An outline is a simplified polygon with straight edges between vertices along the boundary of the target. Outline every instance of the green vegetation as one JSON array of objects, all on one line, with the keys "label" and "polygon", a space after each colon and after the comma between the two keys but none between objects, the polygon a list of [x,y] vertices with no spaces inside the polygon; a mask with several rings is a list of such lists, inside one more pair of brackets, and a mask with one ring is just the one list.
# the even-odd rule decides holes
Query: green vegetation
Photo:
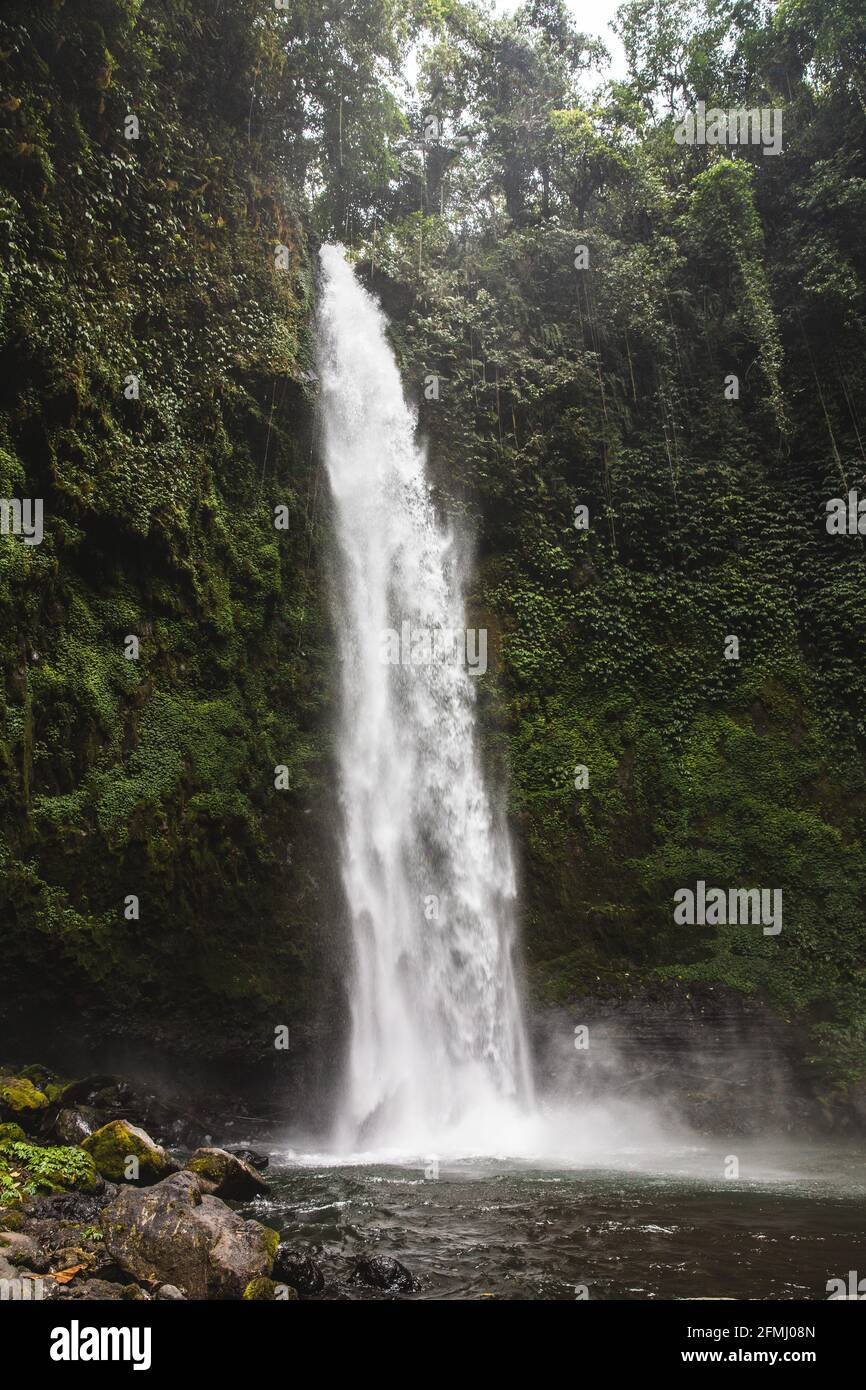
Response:
[{"label": "green vegetation", "polygon": [[[272,1046],[274,1024],[290,1013],[300,1042],[313,1003],[327,994],[313,947],[329,891],[319,867],[320,818],[312,803],[324,769],[320,715],[329,703],[328,647],[318,567],[319,487],[309,436],[310,269],[304,236],[275,133],[250,89],[263,90],[284,60],[274,47],[277,18],[249,0],[215,16],[207,5],[101,0],[85,6],[6,6],[0,28],[4,102],[0,138],[0,495],[44,498],[46,539],[38,547],[0,536],[0,649],[5,687],[0,727],[0,869],[3,881],[5,1036],[11,1050],[22,1028],[79,1027],[75,999],[91,1003],[96,1036],[158,1037],[169,1047],[211,1053],[227,1047],[254,1060]],[[276,765],[289,768],[290,791],[273,791]],[[289,530],[273,527],[276,505],[289,508]],[[124,138],[128,113],[139,121],[139,139]],[[276,245],[288,250],[288,270],[275,269]],[[139,639],[139,660],[126,659],[129,634]],[[129,374],[139,377],[138,399],[126,398]]]},{"label": "green vegetation", "polygon": [[[863,52],[826,6],[782,6],[768,19],[752,6],[660,7],[637,0],[619,12],[633,72],[587,100],[582,74],[592,55],[559,3],[525,4],[513,19],[446,26],[424,61],[421,109],[438,111],[448,144],[462,129],[473,143],[449,168],[441,216],[420,198],[414,210],[395,207],[390,224],[362,252],[362,270],[389,306],[410,392],[414,390],[443,500],[462,509],[479,541],[480,572],[472,609],[498,636],[497,680],[483,692],[490,755],[510,767],[510,807],[522,851],[531,975],[537,1000],[636,988],[655,976],[721,982],[761,996],[802,1029],[804,1051],[819,1081],[846,1086],[866,1073],[866,895],[864,741],[866,626],[862,538],[826,535],[825,502],[864,483],[864,245],[856,224],[866,196],[866,124],[860,90]],[[782,887],[785,928],[772,940],[753,927],[683,928],[672,925],[672,893],[702,878],[709,884]],[[717,108],[770,107],[783,111],[783,155],[766,157],[760,147],[677,145],[674,120],[699,100]],[[440,400],[422,398],[427,373],[440,375]],[[739,400],[724,398],[727,374],[739,377]],[[739,661],[724,658],[728,635],[739,637]],[[589,768],[589,789],[575,789],[576,766]],[[579,505],[589,508],[588,529],[574,526]]]},{"label": "green vegetation", "polygon": [[91,1157],[79,1148],[61,1147],[42,1147],[26,1142],[3,1140],[0,1144],[0,1206],[13,1205],[24,1195],[69,1191],[93,1192],[99,1187],[99,1178]]}]

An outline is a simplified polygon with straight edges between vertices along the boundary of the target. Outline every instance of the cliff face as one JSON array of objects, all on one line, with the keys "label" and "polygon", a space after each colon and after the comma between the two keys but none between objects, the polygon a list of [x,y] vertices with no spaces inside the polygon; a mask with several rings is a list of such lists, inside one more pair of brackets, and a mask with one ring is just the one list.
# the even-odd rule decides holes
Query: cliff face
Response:
[{"label": "cliff face", "polygon": [[0,727],[3,966],[0,994],[0,1052],[112,1049],[117,1041],[277,1067],[274,1028],[292,1025],[292,1057],[299,1057],[315,1016],[337,1012],[325,929],[332,907],[324,720],[330,699],[327,625],[317,567],[321,508],[309,403],[311,271],[293,201],[251,89],[266,83],[272,34],[255,3],[221,7],[103,1],[85,6],[8,6],[2,22],[3,126],[0,154],[2,338],[0,342],[0,495],[43,501],[44,540],[0,537],[0,641],[5,697]]},{"label": "cliff face", "polygon": [[[567,169],[551,209],[526,177],[523,205],[508,215],[478,181],[479,213],[464,206],[464,232],[416,212],[386,229],[363,268],[392,310],[405,379],[415,394],[443,498],[462,512],[479,541],[472,621],[490,630],[490,673],[479,684],[490,758],[510,775],[510,809],[521,856],[530,980],[536,1007],[562,1003],[586,1018],[586,998],[656,1001],[658,981],[730,990],[772,1008],[817,1093],[856,1099],[866,1063],[864,681],[863,535],[826,524],[863,497],[864,321],[834,288],[843,273],[862,295],[866,264],[844,206],[863,185],[864,112],[851,81],[812,87],[791,64],[784,158],[680,148],[663,125],[626,145],[596,111],[597,157],[608,165],[577,205],[568,193]],[[763,888],[781,907],[778,923],[674,916],[678,894]],[[828,201],[824,181],[832,164],[842,180]],[[490,162],[508,157],[481,128]],[[776,81],[769,63],[755,78],[756,88]]]}]

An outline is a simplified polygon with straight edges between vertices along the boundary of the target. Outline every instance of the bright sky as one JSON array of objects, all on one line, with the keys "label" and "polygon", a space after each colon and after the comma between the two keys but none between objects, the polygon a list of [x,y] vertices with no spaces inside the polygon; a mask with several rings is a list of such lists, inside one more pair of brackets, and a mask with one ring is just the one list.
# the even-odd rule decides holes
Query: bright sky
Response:
[{"label": "bright sky", "polygon": [[[624,50],[620,41],[608,26],[622,0],[567,0],[568,6],[574,15],[580,30],[589,35],[596,35],[602,39],[611,56],[610,68],[600,74],[594,75],[586,85],[590,90],[599,79],[622,78],[626,76],[626,62]],[[489,0],[494,13],[502,15],[512,13],[522,0]],[[409,56],[403,75],[413,87],[417,78],[417,54],[413,51]]]},{"label": "bright sky", "polygon": [[[568,7],[574,15],[579,29],[586,33],[600,37],[611,54],[611,64],[604,76],[614,78],[624,77],[626,73],[625,55],[620,41],[607,26],[614,17],[621,0],[567,0]],[[494,0],[493,9],[498,14],[512,13],[518,6],[521,0]]]}]

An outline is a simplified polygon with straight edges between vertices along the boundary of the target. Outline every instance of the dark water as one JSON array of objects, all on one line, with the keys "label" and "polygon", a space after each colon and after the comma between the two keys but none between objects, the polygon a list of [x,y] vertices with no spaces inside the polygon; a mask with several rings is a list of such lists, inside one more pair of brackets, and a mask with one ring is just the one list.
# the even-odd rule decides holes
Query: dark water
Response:
[{"label": "dark water", "polygon": [[[589,1299],[662,1299],[715,1298],[826,1300],[828,1280],[858,1269],[866,1277],[866,1155],[858,1149],[763,1147],[749,1151],[733,1145],[689,1150],[667,1160],[634,1158],[623,1170],[586,1169],[566,1171],[485,1160],[441,1164],[438,1178],[426,1180],[421,1167],[297,1165],[274,1153],[271,1162],[272,1197],[249,1210],[299,1246],[316,1247],[329,1282],[322,1298],[381,1298],[391,1296],[346,1284],[346,1277],[360,1252],[395,1256],[411,1270],[419,1285],[412,1298],[574,1300],[583,1286]],[[720,1178],[726,1154],[739,1155],[741,1177],[737,1181]]]}]

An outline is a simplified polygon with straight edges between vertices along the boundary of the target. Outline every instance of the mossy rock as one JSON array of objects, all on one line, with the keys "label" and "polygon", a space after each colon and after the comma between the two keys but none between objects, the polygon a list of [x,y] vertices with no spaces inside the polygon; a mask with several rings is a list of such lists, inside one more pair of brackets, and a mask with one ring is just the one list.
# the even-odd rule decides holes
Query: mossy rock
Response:
[{"label": "mossy rock", "polygon": [[[137,1185],[148,1185],[158,1182],[176,1171],[176,1166],[162,1147],[156,1144],[145,1131],[123,1120],[113,1120],[84,1139],[80,1147],[91,1156],[99,1174],[113,1182],[131,1182]],[[135,1160],[135,1165],[130,1163],[131,1158]]]},{"label": "mossy rock", "polygon": [[49,1087],[58,1083],[60,1079],[54,1071],[40,1064],[33,1064],[21,1068],[18,1074],[22,1077],[30,1081],[47,1096],[49,1095]]},{"label": "mossy rock", "polygon": [[21,1126],[14,1122],[0,1123],[0,1143],[7,1141],[25,1141],[25,1133]]},{"label": "mossy rock", "polygon": [[202,1181],[203,1187],[214,1195],[223,1199],[248,1200],[268,1191],[268,1185],[250,1164],[236,1155],[214,1147],[198,1148],[185,1165],[188,1170],[195,1173]]},{"label": "mossy rock", "polygon": [[275,1261],[280,1239],[278,1231],[272,1228],[263,1225],[264,1236],[266,1248],[270,1256],[271,1262]]},{"label": "mossy rock", "polygon": [[25,1120],[48,1106],[50,1102],[45,1093],[37,1088],[31,1080],[23,1076],[7,1076],[0,1077],[0,1118],[7,1120]]},{"label": "mossy rock", "polygon": [[10,1206],[18,1203],[23,1196],[70,1191],[92,1193],[100,1190],[101,1182],[92,1158],[79,1148],[63,1147],[44,1147],[23,1141],[5,1140],[0,1143],[0,1205]]},{"label": "mossy rock", "polygon": [[244,1301],[286,1301],[297,1297],[297,1293],[287,1285],[279,1285],[272,1279],[263,1276],[252,1279],[245,1288],[242,1297]]}]

